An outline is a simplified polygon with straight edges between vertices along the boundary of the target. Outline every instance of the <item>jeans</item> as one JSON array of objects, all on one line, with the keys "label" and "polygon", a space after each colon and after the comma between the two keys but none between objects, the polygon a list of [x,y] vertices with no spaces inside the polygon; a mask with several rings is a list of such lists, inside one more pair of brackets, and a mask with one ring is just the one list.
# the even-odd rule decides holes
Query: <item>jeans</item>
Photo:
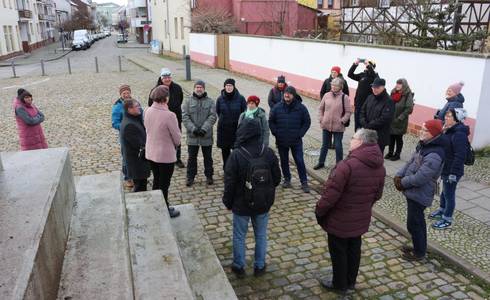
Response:
[{"label": "jeans", "polygon": [[321,152],[320,150],[319,164],[324,164],[327,156],[328,150],[329,149],[331,144],[332,136],[333,134],[336,156],[336,161],[337,163],[343,159],[343,147],[342,142],[343,136],[343,132],[331,132],[327,130],[323,130],[322,141]]},{"label": "jeans", "polygon": [[303,156],[303,146],[302,141],[300,144],[288,147],[281,146],[277,145],[278,151],[279,151],[281,167],[284,179],[284,180],[289,181],[291,180],[291,176],[289,164],[289,150],[290,148],[297,168],[300,180],[302,184],[307,184],[307,177],[306,168]]},{"label": "jeans", "polygon": [[351,286],[355,285],[359,269],[361,254],[361,247],[362,241],[361,236],[352,238],[341,238],[332,234],[328,234],[328,246],[332,262],[333,274],[332,284],[337,289],[344,290]]},{"label": "jeans", "polygon": [[440,197],[440,211],[443,213],[442,216],[443,219],[449,222],[453,222],[453,216],[455,208],[455,197],[457,184],[461,177],[457,177],[457,182],[449,183],[447,175],[441,176],[443,184],[443,188]]},{"label": "jeans", "polygon": [[427,249],[427,234],[426,223],[424,213],[426,207],[413,200],[407,199],[407,229],[411,236],[413,245],[414,251],[413,251],[416,256],[425,256]]},{"label": "jeans", "polygon": [[231,150],[231,148],[228,148],[224,147],[222,148],[221,149],[222,153],[223,165],[223,170],[225,170],[226,164],[227,161],[229,156],[230,156]]},{"label": "jeans", "polygon": [[160,189],[162,192],[168,209],[170,207],[168,201],[168,192],[174,170],[174,163],[157,163],[150,160],[150,165],[153,175],[154,179],[153,184],[153,190]]},{"label": "jeans", "polygon": [[244,268],[246,264],[245,256],[246,252],[246,237],[248,230],[248,225],[249,219],[251,219],[255,238],[255,249],[254,268],[262,269],[265,265],[265,263],[267,248],[267,229],[269,214],[265,213],[254,216],[241,216],[233,213],[233,265],[238,268]]},{"label": "jeans", "polygon": [[212,150],[212,146],[201,146],[188,145],[188,156],[187,175],[187,179],[194,179],[197,173],[197,157],[199,150],[200,146],[203,156],[204,160],[204,173],[207,178],[212,178],[214,171],[213,167]]},{"label": "jeans", "polygon": [[[390,141],[389,150],[389,154],[391,154],[400,155],[402,151],[403,145],[403,135],[390,135]],[[396,146],[396,152],[395,149],[395,144]]]},{"label": "jeans", "polygon": [[133,179],[134,184],[133,191],[134,192],[147,191],[147,186],[148,180],[146,179]]}]

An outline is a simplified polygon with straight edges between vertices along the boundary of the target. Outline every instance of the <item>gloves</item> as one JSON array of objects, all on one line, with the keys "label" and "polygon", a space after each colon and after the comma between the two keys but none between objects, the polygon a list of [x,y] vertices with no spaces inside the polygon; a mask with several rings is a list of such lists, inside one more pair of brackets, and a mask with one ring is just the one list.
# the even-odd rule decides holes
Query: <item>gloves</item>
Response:
[{"label": "gloves", "polygon": [[457,179],[456,175],[452,175],[452,174],[448,176],[448,181],[450,184],[452,183],[456,184],[454,183],[457,183]]},{"label": "gloves", "polygon": [[192,135],[199,136],[200,128],[195,128],[197,129],[194,129],[192,133],[194,134]]},{"label": "gloves", "polygon": [[199,128],[198,133],[197,135],[201,137],[204,137],[206,135],[206,131],[202,129],[200,129]]},{"label": "gloves", "polygon": [[398,176],[395,176],[394,178],[394,182],[395,188],[399,191],[403,191],[404,189],[401,182],[402,177]]}]

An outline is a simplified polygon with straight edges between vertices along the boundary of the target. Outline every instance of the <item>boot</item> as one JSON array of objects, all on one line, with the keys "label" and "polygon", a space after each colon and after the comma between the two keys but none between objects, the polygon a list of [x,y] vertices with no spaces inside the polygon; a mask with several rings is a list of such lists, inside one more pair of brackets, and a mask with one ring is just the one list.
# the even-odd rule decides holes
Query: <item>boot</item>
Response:
[{"label": "boot", "polygon": [[393,157],[393,153],[389,152],[383,157],[386,159],[391,159]]}]

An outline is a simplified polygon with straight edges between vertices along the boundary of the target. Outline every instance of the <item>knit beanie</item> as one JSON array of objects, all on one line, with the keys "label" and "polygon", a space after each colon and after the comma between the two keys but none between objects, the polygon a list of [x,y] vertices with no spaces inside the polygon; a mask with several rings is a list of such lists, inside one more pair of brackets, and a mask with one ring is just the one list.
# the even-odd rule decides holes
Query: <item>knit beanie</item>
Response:
[{"label": "knit beanie", "polygon": [[434,137],[442,133],[443,125],[441,120],[437,119],[433,119],[426,121],[424,124],[427,129],[433,137]]},{"label": "knit beanie", "polygon": [[456,94],[460,94],[461,91],[464,85],[464,82],[460,81],[461,82],[454,83],[449,86],[449,90],[450,89]]},{"label": "knit beanie", "polygon": [[284,93],[288,93],[293,95],[294,96],[298,95],[297,94],[296,90],[293,86],[289,86],[285,89]]},{"label": "knit beanie", "polygon": [[17,97],[18,97],[25,91],[27,91],[25,89],[21,88],[20,87],[17,91]]},{"label": "knit beanie", "polygon": [[280,75],[279,77],[278,75],[277,82],[278,83],[286,83],[286,80],[284,75]]},{"label": "knit beanie", "polygon": [[131,89],[129,85],[123,84],[125,85],[121,85],[119,88],[119,94],[121,95],[124,91],[128,91],[131,92]]},{"label": "knit beanie", "polygon": [[24,102],[24,99],[27,97],[32,97],[32,94],[26,90],[25,90],[18,96],[19,100],[22,100],[20,101]]},{"label": "knit beanie", "polygon": [[234,85],[232,86],[235,87],[235,80],[231,78],[229,78],[224,81],[224,86],[226,86],[228,84]]},{"label": "knit beanie", "polygon": [[333,66],[331,69],[331,71],[335,71],[338,75],[339,74],[341,73],[341,68],[338,66]]},{"label": "knit beanie", "polygon": [[449,110],[453,116],[454,120],[457,122],[462,122],[466,119],[467,115],[467,111],[463,108],[450,108]]},{"label": "knit beanie", "polygon": [[201,80],[197,80],[194,85],[195,88],[197,85],[204,87],[202,88],[205,88],[205,82]]},{"label": "knit beanie", "polygon": [[258,106],[260,102],[260,98],[254,95],[252,95],[247,98],[247,103],[249,102],[253,102],[257,105],[255,106]]}]

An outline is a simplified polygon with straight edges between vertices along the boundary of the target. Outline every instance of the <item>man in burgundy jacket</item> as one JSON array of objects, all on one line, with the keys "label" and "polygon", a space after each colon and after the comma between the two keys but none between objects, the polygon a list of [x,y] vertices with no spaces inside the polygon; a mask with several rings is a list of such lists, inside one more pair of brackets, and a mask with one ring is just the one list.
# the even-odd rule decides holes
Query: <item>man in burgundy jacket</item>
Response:
[{"label": "man in burgundy jacket", "polygon": [[349,289],[354,289],[360,262],[361,236],[368,231],[370,223],[372,206],[382,196],[386,172],[383,164],[384,160],[377,142],[377,131],[366,129],[360,129],[354,135],[351,141],[349,154],[344,160],[340,161],[332,171],[325,185],[323,194],[317,204],[315,212],[318,222],[328,234],[328,243],[333,269],[333,276],[332,281],[320,282],[324,287],[335,292],[345,292]]}]

